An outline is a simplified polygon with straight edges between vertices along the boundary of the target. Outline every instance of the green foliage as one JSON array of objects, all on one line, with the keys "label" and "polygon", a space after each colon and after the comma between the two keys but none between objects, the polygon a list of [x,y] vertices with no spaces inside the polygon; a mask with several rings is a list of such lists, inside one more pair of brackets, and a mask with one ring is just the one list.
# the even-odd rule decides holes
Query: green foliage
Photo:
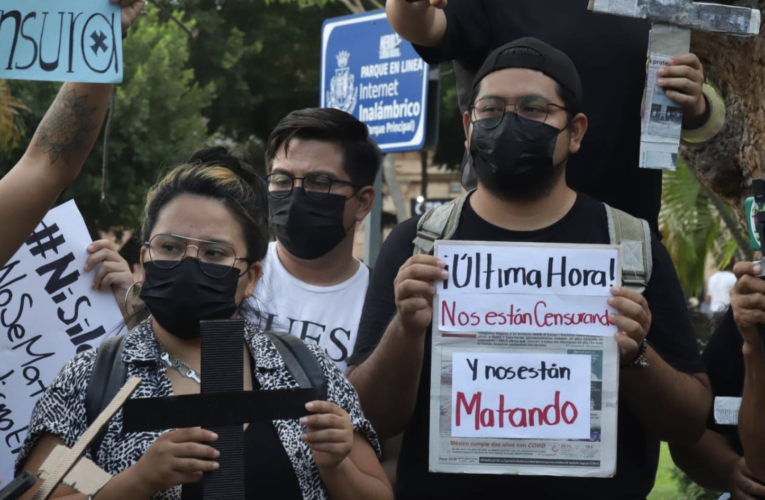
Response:
[{"label": "green foliage", "polygon": [[660,215],[660,224],[666,246],[672,258],[682,286],[687,296],[699,297],[703,289],[707,259],[710,255],[720,268],[726,267],[740,248],[731,231],[739,228],[731,228],[724,224],[722,215],[729,216],[732,209],[719,203],[720,210],[726,210],[724,214],[720,212],[713,202],[711,193],[701,185],[685,162],[680,159],[675,172],[665,172],[663,182],[662,207]]},{"label": "green foliage", "polygon": [[11,151],[22,139],[25,129],[24,121],[21,114],[26,108],[21,100],[14,97],[11,93],[10,87],[6,81],[0,81],[0,150],[7,151]]},{"label": "green foliage", "polygon": [[[132,30],[124,45],[125,82],[116,88],[116,101],[111,135],[108,146],[109,167],[106,206],[100,202],[102,175],[103,143],[99,140],[77,180],[64,193],[61,202],[74,198],[91,230],[132,229],[139,227],[147,190],[154,182],[162,165],[179,160],[206,141],[207,132],[201,111],[210,105],[215,86],[197,84],[193,70],[189,66],[189,38],[179,27],[162,19],[157,10],[150,8]],[[28,123],[38,123],[57,92],[60,84],[21,82],[13,87],[19,90],[19,95],[29,106]],[[24,151],[18,148],[0,162],[4,165],[14,165]],[[31,140],[32,130],[25,135],[23,147]]]},{"label": "green foliage", "polygon": [[716,500],[722,495],[718,492],[714,492],[706,489],[693,482],[688,476],[675,466],[673,466],[670,472],[677,483],[679,492],[674,498],[674,500]]}]

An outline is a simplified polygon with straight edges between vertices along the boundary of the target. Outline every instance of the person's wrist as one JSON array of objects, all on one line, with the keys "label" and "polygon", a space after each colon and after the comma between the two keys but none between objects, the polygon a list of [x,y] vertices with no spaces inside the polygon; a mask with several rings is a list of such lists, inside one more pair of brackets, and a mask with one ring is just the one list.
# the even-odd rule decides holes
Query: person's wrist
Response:
[{"label": "person's wrist", "polygon": [[424,337],[425,332],[428,327],[420,328],[416,326],[408,324],[402,317],[400,312],[397,312],[396,316],[394,317],[393,322],[395,322],[395,332],[399,333],[401,337],[408,339],[419,338]]},{"label": "person's wrist", "polygon": [[337,462],[327,464],[319,465],[317,464],[321,474],[325,476],[328,474],[335,475],[340,475],[344,474],[348,467],[350,462],[349,455],[346,455],[343,459]]}]

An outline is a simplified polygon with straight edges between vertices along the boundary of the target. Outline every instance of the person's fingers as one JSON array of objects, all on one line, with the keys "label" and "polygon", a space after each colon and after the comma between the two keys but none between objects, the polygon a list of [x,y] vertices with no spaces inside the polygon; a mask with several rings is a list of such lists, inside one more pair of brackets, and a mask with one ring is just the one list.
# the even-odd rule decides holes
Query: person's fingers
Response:
[{"label": "person's fingers", "polygon": [[671,57],[669,68],[680,66],[687,66],[700,71],[703,71],[703,66],[700,60],[696,54],[690,53],[679,55]]},{"label": "person's fingers", "polygon": [[132,283],[132,275],[124,264],[119,262],[104,262],[99,269],[94,278],[93,285],[93,289],[95,290],[99,289],[104,290],[107,286],[104,282],[108,276],[110,279],[110,284],[116,282]]},{"label": "person's fingers", "polygon": [[204,442],[212,442],[218,440],[218,435],[213,432],[199,428],[187,428],[183,429],[179,429],[162,435],[174,443],[197,442],[201,443]]},{"label": "person's fingers", "polygon": [[398,303],[397,307],[401,315],[408,316],[416,313],[420,311],[426,310],[430,308],[432,302],[422,297],[415,297],[404,300]]},{"label": "person's fingers", "polygon": [[421,296],[427,299],[432,297],[435,293],[435,287],[429,283],[417,280],[408,279],[408,280],[402,282],[396,287],[395,294],[396,301],[400,301],[417,296]]},{"label": "person's fingers", "polygon": [[415,255],[407,259],[407,261],[402,265],[400,269],[404,269],[413,265],[419,264],[443,268],[445,267],[445,263],[441,260],[434,256],[421,254],[419,255]]},{"label": "person's fingers", "polygon": [[625,358],[633,358],[637,355],[639,348],[638,343],[623,332],[618,332],[614,337],[618,345],[620,352],[620,357]]},{"label": "person's fingers", "polygon": [[751,262],[739,262],[734,265],[733,272],[738,280],[744,275],[757,276],[762,272],[762,267],[760,264]]},{"label": "person's fingers", "polygon": [[437,266],[422,264],[414,264],[405,268],[402,267],[397,276],[394,282],[397,284],[410,279],[421,281],[432,282],[444,280],[448,278],[448,272]]},{"label": "person's fingers", "polygon": [[201,460],[197,459],[175,459],[172,464],[172,470],[185,473],[192,472],[213,472],[219,468],[219,463],[214,461]]},{"label": "person's fingers", "polygon": [[737,308],[749,309],[758,310],[765,310],[765,295],[758,293],[750,293],[737,296],[736,304]]},{"label": "person's fingers", "polygon": [[104,290],[108,289],[109,287],[114,288],[115,286],[122,290],[126,290],[134,283],[132,274],[124,272],[120,273],[113,272],[108,274],[101,283],[101,289]]},{"label": "person's fingers", "polygon": [[348,431],[341,429],[323,429],[325,430],[314,431],[310,431],[302,435],[301,439],[307,443],[340,443],[348,441]]},{"label": "person's fingers", "polygon": [[609,314],[609,321],[616,326],[620,331],[625,333],[637,343],[641,342],[646,335],[642,325],[636,321],[623,315],[619,315]]},{"label": "person's fingers", "polygon": [[192,442],[186,442],[184,443],[179,443],[174,445],[173,451],[173,455],[179,458],[217,459],[220,455],[220,452],[213,447]]},{"label": "person's fingers", "polygon": [[620,315],[625,316],[638,322],[643,326],[647,325],[650,321],[649,314],[643,307],[631,300],[624,297],[613,297],[608,300],[609,305],[611,305],[618,311]]},{"label": "person's fingers", "polygon": [[627,299],[637,304],[646,309],[648,309],[648,303],[644,296],[640,293],[630,289],[626,287],[611,287],[610,292],[612,296],[617,297],[622,297]]},{"label": "person's fingers", "polygon": [[745,475],[743,475],[738,479],[737,484],[742,491],[747,494],[757,498],[765,498],[765,486],[753,480]]},{"label": "person's fingers", "polygon": [[687,96],[696,97],[701,94],[700,88],[697,83],[685,78],[667,78],[665,79],[658,79],[657,84],[665,90],[665,93],[671,91],[683,94]]},{"label": "person's fingers", "polygon": [[765,280],[747,274],[742,276],[738,279],[734,288],[735,293],[740,295],[757,294],[765,294]]},{"label": "person's fingers", "polygon": [[697,100],[697,98],[686,94],[671,90],[666,90],[665,94],[669,99],[682,106],[687,107],[693,105]]},{"label": "person's fingers", "polygon": [[306,404],[306,409],[311,412],[319,414],[331,414],[340,416],[347,417],[347,413],[341,407],[334,403],[327,401],[312,401]]},{"label": "person's fingers", "polygon": [[309,431],[325,429],[336,429],[343,428],[346,423],[350,423],[350,420],[346,417],[342,415],[331,413],[333,414],[318,414],[304,417],[300,420],[300,424],[309,428]]},{"label": "person's fingers", "polygon": [[115,258],[114,254],[117,254],[113,250],[106,248],[100,248],[95,250],[89,255],[84,268],[84,272],[88,272],[99,264],[106,261],[117,261],[121,259],[121,257]]},{"label": "person's fingers", "polygon": [[659,75],[659,79],[685,79],[694,83],[699,86],[704,83],[704,74],[698,69],[692,68],[688,66],[668,66],[670,67],[665,67],[663,73]]},{"label": "person's fingers", "polygon": [[348,444],[340,443],[310,443],[306,442],[307,446],[312,450],[331,454],[335,455],[339,455],[348,454],[349,450]]}]

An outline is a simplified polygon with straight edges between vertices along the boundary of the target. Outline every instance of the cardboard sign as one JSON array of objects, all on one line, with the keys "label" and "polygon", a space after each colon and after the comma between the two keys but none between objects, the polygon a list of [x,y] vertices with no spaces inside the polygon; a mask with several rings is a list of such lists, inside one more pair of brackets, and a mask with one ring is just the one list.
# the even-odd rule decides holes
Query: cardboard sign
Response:
[{"label": "cardboard sign", "polygon": [[452,406],[452,437],[588,439],[590,435],[590,399],[591,357],[586,355],[497,353],[453,353]]},{"label": "cardboard sign", "polygon": [[576,247],[516,244],[512,247],[484,244],[465,245],[466,242],[439,242],[437,256],[446,263],[449,278],[438,285],[438,293],[458,292],[462,294],[519,294],[552,295],[559,294],[574,295],[607,296],[611,287],[620,284],[617,266],[619,255],[617,248],[609,247],[580,245]]},{"label": "cardboard sign", "polygon": [[121,13],[119,5],[106,0],[3,0],[0,6],[0,79],[9,79],[103,83],[121,83],[123,78]]},{"label": "cardboard sign", "polygon": [[5,480],[12,478],[15,458],[27,433],[28,425],[34,405],[61,369],[76,353],[98,346],[103,338],[120,324],[122,316],[112,294],[108,292],[93,291],[91,287],[97,268],[88,273],[83,271],[88,255],[87,246],[92,242],[75,202],[71,201],[50,211],[40,225],[4,268],[0,268],[0,476]]}]

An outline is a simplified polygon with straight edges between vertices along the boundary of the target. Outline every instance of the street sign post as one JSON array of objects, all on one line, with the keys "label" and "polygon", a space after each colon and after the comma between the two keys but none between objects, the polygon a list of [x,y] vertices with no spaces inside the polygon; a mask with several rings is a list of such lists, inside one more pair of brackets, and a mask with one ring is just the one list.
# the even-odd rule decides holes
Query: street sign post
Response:
[{"label": "street sign post", "polygon": [[425,145],[429,71],[429,67],[417,54],[411,44],[400,38],[393,30],[388,22],[384,10],[330,19],[324,22],[322,33],[322,59],[321,106],[339,109],[351,114],[368,125],[371,135],[384,153],[419,150]]}]

